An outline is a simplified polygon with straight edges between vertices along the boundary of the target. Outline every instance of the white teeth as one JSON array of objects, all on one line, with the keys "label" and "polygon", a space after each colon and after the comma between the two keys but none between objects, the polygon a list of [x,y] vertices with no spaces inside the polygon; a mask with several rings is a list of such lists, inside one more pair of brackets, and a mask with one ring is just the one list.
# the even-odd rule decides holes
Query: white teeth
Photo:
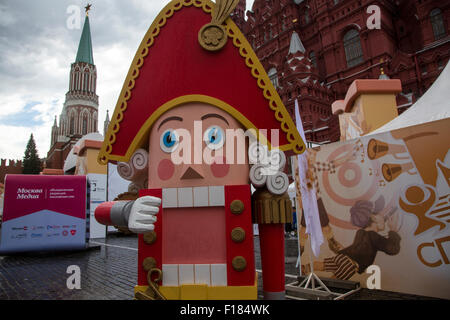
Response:
[{"label": "white teeth", "polygon": [[227,286],[227,264],[162,264],[162,270],[164,275],[163,280],[163,286],[178,286],[184,284],[205,284],[209,286]]},{"label": "white teeth", "polygon": [[193,207],[193,188],[178,188],[178,207]]},{"label": "white teeth", "polygon": [[203,187],[183,188],[168,188],[162,190],[162,208],[201,207],[225,206],[224,186],[207,186]]},{"label": "white teeth", "polygon": [[165,208],[177,208],[178,206],[178,193],[177,188],[169,188],[167,189],[163,189],[162,192],[162,207]]}]

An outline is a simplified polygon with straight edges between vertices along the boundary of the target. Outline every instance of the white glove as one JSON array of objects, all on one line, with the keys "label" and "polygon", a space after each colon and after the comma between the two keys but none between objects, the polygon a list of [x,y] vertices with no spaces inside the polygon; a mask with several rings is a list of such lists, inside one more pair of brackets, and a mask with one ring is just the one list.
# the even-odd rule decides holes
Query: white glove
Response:
[{"label": "white glove", "polygon": [[128,226],[129,230],[135,233],[143,233],[154,230],[154,224],[157,220],[156,215],[159,212],[159,208],[161,204],[161,199],[156,197],[149,196],[145,196],[139,198],[133,203],[128,221]]}]

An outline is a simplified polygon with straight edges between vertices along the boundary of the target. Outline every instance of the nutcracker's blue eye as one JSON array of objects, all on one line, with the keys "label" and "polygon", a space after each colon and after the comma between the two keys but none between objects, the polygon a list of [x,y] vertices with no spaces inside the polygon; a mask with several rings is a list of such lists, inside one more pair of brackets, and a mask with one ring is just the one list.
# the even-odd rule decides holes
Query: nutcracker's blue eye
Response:
[{"label": "nutcracker's blue eye", "polygon": [[224,145],[225,141],[225,136],[224,132],[222,128],[218,126],[211,126],[205,131],[204,136],[204,140],[208,148],[215,150],[219,149]]},{"label": "nutcracker's blue eye", "polygon": [[161,134],[160,145],[161,149],[165,152],[168,153],[175,151],[178,146],[179,143],[179,139],[178,135],[176,131],[172,129],[167,129],[169,130],[164,131],[162,135]]}]

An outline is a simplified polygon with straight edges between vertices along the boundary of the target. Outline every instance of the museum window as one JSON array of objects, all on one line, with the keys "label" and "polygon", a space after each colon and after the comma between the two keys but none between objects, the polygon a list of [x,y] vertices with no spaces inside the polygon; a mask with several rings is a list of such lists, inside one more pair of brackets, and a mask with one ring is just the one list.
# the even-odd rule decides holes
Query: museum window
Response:
[{"label": "museum window", "polygon": [[420,66],[422,67],[420,68],[421,70],[422,75],[427,74],[428,70],[427,67],[428,66],[424,64]]},{"label": "museum window", "polygon": [[315,52],[313,51],[311,51],[309,55],[309,58],[314,67],[317,68],[317,64]]},{"label": "museum window", "polygon": [[352,67],[357,65],[363,62],[363,54],[359,34],[357,30],[352,29],[346,33],[343,38],[344,42],[345,53],[348,67]]},{"label": "museum window", "polygon": [[432,26],[435,40],[438,40],[446,36],[445,24],[443,19],[442,12],[439,8],[435,8],[437,9],[432,10],[430,14],[430,19]]},{"label": "museum window", "polygon": [[268,75],[270,80],[275,88],[278,88],[278,81],[277,70],[274,68],[273,68],[269,70]]}]

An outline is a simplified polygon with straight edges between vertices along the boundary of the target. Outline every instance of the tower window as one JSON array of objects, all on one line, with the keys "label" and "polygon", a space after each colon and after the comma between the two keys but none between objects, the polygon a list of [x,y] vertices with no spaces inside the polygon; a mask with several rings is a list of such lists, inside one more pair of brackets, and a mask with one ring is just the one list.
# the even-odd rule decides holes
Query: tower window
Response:
[{"label": "tower window", "polygon": [[87,134],[87,117],[88,116],[84,115],[82,125],[82,134],[85,135]]},{"label": "tower window", "polygon": [[84,76],[84,78],[83,91],[88,91],[89,74],[87,73],[85,73]]},{"label": "tower window", "polygon": [[353,29],[349,31],[344,35],[344,45],[347,63],[348,67],[352,67],[359,64],[363,62],[363,54],[359,34],[357,30]]},{"label": "tower window", "polygon": [[443,19],[442,12],[439,8],[435,8],[437,9],[432,10],[430,14],[430,20],[432,25],[434,37],[435,37],[435,40],[438,40],[446,36],[445,24]]},{"label": "tower window", "polygon": [[74,116],[72,115],[70,119],[70,134],[74,134],[75,122]]}]

